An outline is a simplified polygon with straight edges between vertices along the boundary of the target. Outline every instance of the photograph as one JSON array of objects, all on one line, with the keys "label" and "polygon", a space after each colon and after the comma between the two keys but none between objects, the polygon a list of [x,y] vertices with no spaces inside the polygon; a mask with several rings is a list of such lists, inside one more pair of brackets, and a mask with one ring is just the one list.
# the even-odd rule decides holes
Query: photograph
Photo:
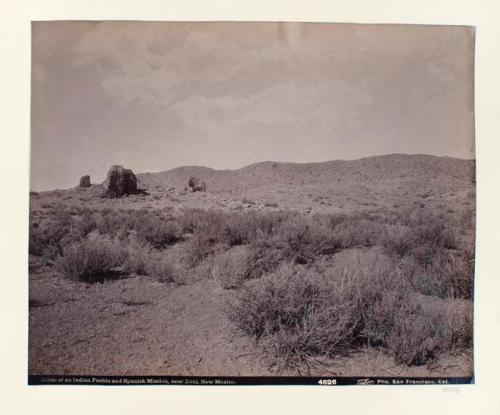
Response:
[{"label": "photograph", "polygon": [[342,385],[474,384],[474,340],[473,329],[476,209],[475,92],[475,27],[462,25],[327,23],[323,22],[56,20],[31,22],[31,82],[29,188],[29,261],[28,384],[202,385],[289,384]]}]

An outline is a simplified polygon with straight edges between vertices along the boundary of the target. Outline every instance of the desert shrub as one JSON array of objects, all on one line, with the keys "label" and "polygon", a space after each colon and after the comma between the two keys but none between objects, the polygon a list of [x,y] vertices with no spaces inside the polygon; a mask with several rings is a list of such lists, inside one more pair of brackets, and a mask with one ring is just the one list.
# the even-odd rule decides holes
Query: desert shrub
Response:
[{"label": "desert shrub", "polygon": [[[423,364],[437,357],[439,352],[448,352],[462,348],[471,347],[471,322],[467,312],[462,312],[455,306],[444,309],[440,306],[436,308],[430,302],[415,296],[413,281],[409,281],[404,268],[400,269],[388,256],[362,268],[361,274],[370,275],[370,279],[364,278],[353,282],[353,286],[362,285],[362,305],[361,309],[363,324],[362,334],[371,344],[380,345],[390,350],[398,361],[411,365]],[[453,300],[444,300],[434,297],[430,297],[437,305],[450,304]],[[435,295],[435,288],[431,293]]]},{"label": "desert shrub", "polygon": [[44,228],[44,229],[37,226],[30,225],[29,236],[29,254],[42,257],[44,264],[51,264],[62,251],[60,243],[61,238],[67,232],[61,227]]},{"label": "desert shrub", "polygon": [[347,304],[346,312],[358,314],[360,319],[360,328],[357,339],[367,342],[372,345],[386,345],[393,328],[395,314],[401,313],[411,294],[411,287],[409,283],[403,276],[396,263],[378,249],[365,250],[355,249],[344,252],[337,256],[337,260],[326,273],[336,286],[337,301]]},{"label": "desert shrub", "polygon": [[456,226],[454,223],[432,216],[427,215],[418,219],[418,221],[413,227],[412,238],[415,245],[428,245],[434,247],[442,247],[448,249],[456,249],[458,245],[457,242],[457,238],[455,231]]},{"label": "desert shrub", "polygon": [[116,268],[123,264],[126,257],[126,253],[120,244],[116,241],[107,236],[97,236],[93,238],[86,238],[76,242],[73,242],[63,248],[63,255],[58,257],[56,264],[59,270],[65,275],[73,279],[85,282],[92,283],[114,278],[119,274]]},{"label": "desert shrub", "polygon": [[210,243],[214,243],[223,241],[225,237],[225,230],[226,218],[224,213],[220,212],[216,212],[204,211],[204,214],[200,215],[199,220],[197,224],[196,233],[201,237]]},{"label": "desert shrub", "polygon": [[422,253],[416,254],[413,250],[413,257],[409,256],[402,261],[402,268],[405,276],[411,282],[412,288],[416,291],[426,295],[432,295],[440,297],[461,298],[468,299],[472,297],[473,287],[473,274],[472,263],[461,253],[456,251],[444,250],[433,251],[427,247]]},{"label": "desert shrub", "polygon": [[437,307],[430,304],[426,307],[414,301],[405,306],[405,313],[398,316],[395,320],[394,329],[390,337],[388,344],[395,357],[396,361],[410,365],[421,365],[436,359],[441,351],[451,352],[470,347],[472,343],[472,314],[469,306],[462,307],[458,302],[440,302]]},{"label": "desert shrub", "polygon": [[[336,302],[337,296],[334,284],[320,275],[309,271],[301,266],[285,263],[274,272],[254,281],[248,281],[233,302],[228,304],[226,311],[230,320],[243,332],[257,340],[265,340],[266,348],[271,350],[278,359],[289,364],[301,360],[308,355],[321,354],[333,355],[345,350],[350,346],[360,327],[359,315],[346,309],[350,307],[350,303]],[[353,311],[357,305],[352,304]]]},{"label": "desert shrub", "polygon": [[54,238],[53,235],[49,235],[40,227],[38,223],[30,223],[29,232],[29,253],[32,255],[42,256],[47,246],[48,246],[55,242],[58,243],[62,235]]},{"label": "desert shrub", "polygon": [[254,227],[250,220],[249,216],[243,214],[231,213],[226,217],[225,222],[223,226],[223,240],[230,246],[240,245],[249,242],[250,236],[254,230]]},{"label": "desert shrub", "polygon": [[161,217],[151,215],[147,215],[136,227],[137,235],[144,240],[151,244],[153,247],[161,249],[179,241],[182,237],[180,228],[176,222],[172,220],[167,220]]},{"label": "desert shrub", "polygon": [[421,365],[436,358],[437,346],[438,339],[435,336],[439,322],[435,320],[437,316],[426,316],[418,305],[413,307],[408,308],[401,318],[398,318],[391,336],[388,342],[394,354],[396,362],[411,365]]},{"label": "desert shrub", "polygon": [[[190,209],[182,212],[177,219],[182,232],[193,233],[194,237],[186,248],[188,252],[188,256],[192,258],[191,266],[195,266],[209,254],[211,245],[222,243],[232,246],[251,244],[251,253],[246,274],[248,278],[255,278],[276,268],[281,260],[289,260],[299,263],[310,263],[318,254],[333,254],[341,247],[341,243],[331,228],[323,228],[322,224],[300,214],[288,212],[229,212],[207,211],[200,209]],[[331,226],[339,222],[332,220]]]},{"label": "desert shrub", "polygon": [[[355,251],[339,259],[339,263],[324,273],[319,273],[300,265],[286,263],[259,279],[245,282],[226,307],[227,316],[237,328],[257,341],[264,341],[266,349],[273,351],[275,357],[287,364],[294,364],[311,355],[335,356],[344,354],[361,344],[369,343],[373,346],[385,348],[394,354],[397,360],[409,364],[422,364],[435,357],[439,352],[470,346],[468,330],[460,320],[450,319],[450,315],[420,306],[415,300],[411,287],[392,260],[378,250],[369,252]],[[433,348],[428,345],[433,337],[435,341]]]},{"label": "desert shrub", "polygon": [[308,263],[312,261],[320,254],[333,254],[340,248],[342,243],[337,236],[334,231],[322,227],[311,219],[298,214],[294,215],[286,215],[286,219],[281,221],[278,226],[272,239],[272,244],[277,248],[281,249],[283,258],[302,264]]},{"label": "desert shrub", "polygon": [[270,212],[260,213],[252,211],[248,212],[236,212],[224,213],[222,217],[222,241],[231,246],[259,242],[271,238],[275,233],[280,223],[286,219],[287,213]]},{"label": "desert shrub", "polygon": [[344,214],[319,214],[317,213],[312,216],[312,220],[320,227],[329,231],[334,231],[337,225],[343,222],[348,216]]},{"label": "desert shrub", "polygon": [[402,210],[393,212],[392,224],[398,224],[402,225],[408,229],[408,238],[412,246],[423,245],[429,245],[435,247],[440,247],[450,249],[456,249],[458,242],[458,230],[460,226],[455,220],[441,216],[429,210],[406,210]]},{"label": "desert shrub", "polygon": [[147,257],[147,261],[145,265],[145,273],[149,276],[154,278],[162,282],[172,282],[181,283],[181,279],[179,278],[181,275],[175,268],[166,256],[161,252],[151,252]]},{"label": "desert shrub", "polygon": [[87,235],[94,230],[97,229],[97,223],[95,214],[88,210],[80,213],[80,217],[76,224],[79,234],[83,237]]},{"label": "desert shrub", "polygon": [[210,210],[198,209],[186,209],[177,218],[178,223],[183,233],[195,233],[207,241],[211,243],[222,241],[224,238],[224,234],[225,214],[222,212]]},{"label": "desert shrub", "polygon": [[362,247],[369,247],[378,245],[385,230],[383,226],[377,222],[365,219],[361,219],[353,215],[354,216],[348,217],[338,224],[335,228],[336,237],[340,240],[343,248]]},{"label": "desert shrub", "polygon": [[177,242],[182,239],[182,232],[179,226],[176,222],[173,217],[164,214],[160,211],[146,210],[139,211],[135,210],[117,212],[107,209],[103,209],[96,220],[96,227],[99,233],[124,240],[131,234],[135,234],[140,239],[150,244],[154,247],[160,249]]},{"label": "desert shrub", "polygon": [[281,223],[286,220],[288,213],[280,212],[246,212],[245,217],[247,218],[249,231],[248,232],[248,238],[250,243],[261,243],[269,240],[272,236],[276,234]]},{"label": "desert shrub", "polygon": [[412,242],[410,236],[411,228],[401,225],[386,225],[386,231],[381,243],[385,250],[385,253],[389,255],[393,255],[399,258],[404,257],[412,247]]},{"label": "desert shrub", "polygon": [[28,266],[29,274],[33,274],[39,272],[40,268],[44,265],[44,263],[43,259],[38,256],[30,255],[28,257]]},{"label": "desert shrub", "polygon": [[442,297],[455,297],[468,298],[472,297],[474,256],[473,249],[473,231],[460,231],[459,222],[429,212],[419,213],[409,212],[407,217],[399,217],[397,221],[386,225],[386,231],[383,235],[382,245],[386,254],[400,259],[405,277],[411,282],[413,289],[420,293]]},{"label": "desert shrub", "polygon": [[263,241],[256,243],[250,245],[248,257],[247,256],[244,278],[247,279],[256,279],[267,273],[275,271],[284,259],[283,254],[281,250],[269,244],[268,242]]},{"label": "desert shrub", "polygon": [[301,311],[308,307],[307,298],[302,298],[302,294],[308,287],[313,291],[314,287],[309,287],[308,283],[303,274],[297,275],[297,269],[291,264],[284,264],[278,270],[263,277],[257,281],[249,281],[237,295],[234,302],[228,304],[227,311],[229,319],[241,330],[246,334],[254,337],[258,340],[265,335],[271,335],[278,331],[282,322],[288,321],[292,323],[300,317]]},{"label": "desert shrub", "polygon": [[184,253],[184,259],[186,264],[188,268],[192,268],[198,265],[210,255],[213,251],[211,242],[204,238],[198,235],[194,235],[185,243],[183,247]]},{"label": "desert shrub", "polygon": [[82,235],[76,224],[74,219],[65,211],[57,210],[59,211],[52,212],[50,218],[42,223],[30,223],[29,236],[29,253],[34,255],[43,256],[47,262],[51,262],[55,259],[57,255],[61,254],[63,246],[81,238]]},{"label": "desert shrub", "polygon": [[127,235],[128,229],[126,223],[125,215],[119,213],[108,208],[102,210],[100,215],[96,219],[96,228],[100,234],[107,235],[111,237],[117,237],[120,239],[125,239]]},{"label": "desert shrub", "polygon": [[151,259],[152,247],[149,243],[143,241],[131,235],[125,245],[126,255],[124,263],[124,270],[129,273],[134,273],[140,275],[148,275],[149,263]]},{"label": "desert shrub", "polygon": [[286,222],[294,218],[300,219],[301,215],[288,212],[228,212],[199,209],[186,209],[178,216],[177,221],[183,233],[192,233],[198,235],[210,243],[225,243],[231,246],[265,241],[268,240],[280,232],[279,228]]},{"label": "desert shrub", "polygon": [[283,258],[291,260],[295,262],[304,264],[310,262],[314,257],[315,253],[314,238],[309,225],[305,219],[295,216],[291,216],[285,221],[281,222],[275,236],[273,237],[272,241],[273,245],[280,249],[282,254]]},{"label": "desert shrub", "polygon": [[196,227],[197,227],[198,219],[197,215],[198,209],[185,209],[180,212],[177,218],[177,223],[179,224],[182,233],[189,233],[189,234],[193,233]]},{"label": "desert shrub", "polygon": [[211,272],[213,278],[225,289],[230,289],[239,287],[246,278],[247,264],[250,252],[248,246],[236,246],[227,251],[215,256],[213,262]]}]

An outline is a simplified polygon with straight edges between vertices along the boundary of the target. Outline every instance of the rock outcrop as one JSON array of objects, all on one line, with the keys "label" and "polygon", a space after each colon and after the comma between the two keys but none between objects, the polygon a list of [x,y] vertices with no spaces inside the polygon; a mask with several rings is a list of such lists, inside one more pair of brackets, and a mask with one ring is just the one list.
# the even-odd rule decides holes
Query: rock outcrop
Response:
[{"label": "rock outcrop", "polygon": [[88,175],[83,175],[80,180],[79,187],[90,187],[91,185],[90,176]]},{"label": "rock outcrop", "polygon": [[137,185],[137,179],[135,175],[132,170],[123,168],[123,166],[119,165],[113,165],[108,172],[107,177],[104,183],[106,190],[106,195],[114,197],[119,197],[124,195],[133,194],[138,192]]},{"label": "rock outcrop", "polygon": [[206,190],[206,186],[205,182],[200,181],[200,179],[196,177],[192,176],[191,176],[188,181],[188,187],[189,191],[193,192],[202,191],[200,192],[205,192]]}]

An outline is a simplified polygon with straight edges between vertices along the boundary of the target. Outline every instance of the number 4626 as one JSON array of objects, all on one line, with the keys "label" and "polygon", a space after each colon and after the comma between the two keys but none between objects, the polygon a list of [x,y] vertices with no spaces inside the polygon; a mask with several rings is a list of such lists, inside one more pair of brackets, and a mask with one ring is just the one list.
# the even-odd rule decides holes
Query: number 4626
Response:
[{"label": "number 4626", "polygon": [[336,379],[320,379],[318,382],[318,384],[323,385],[335,385],[337,384]]}]

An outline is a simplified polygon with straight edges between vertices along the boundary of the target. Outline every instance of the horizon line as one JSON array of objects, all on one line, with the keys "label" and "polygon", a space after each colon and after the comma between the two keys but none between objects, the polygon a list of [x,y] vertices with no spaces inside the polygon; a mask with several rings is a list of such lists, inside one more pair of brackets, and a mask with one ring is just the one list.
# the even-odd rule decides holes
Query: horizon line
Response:
[{"label": "horizon line", "polygon": [[[134,172],[135,176],[143,175],[164,173],[183,168],[203,168],[211,170],[215,172],[230,171],[232,172],[244,169],[251,166],[268,163],[273,163],[297,165],[308,165],[312,164],[316,165],[337,162],[353,162],[368,159],[378,158],[392,156],[405,156],[414,157],[423,156],[437,158],[451,159],[465,161],[475,161],[477,157],[469,158],[464,158],[444,155],[442,156],[425,153],[386,153],[377,155],[361,157],[352,159],[334,159],[316,162],[296,162],[286,161],[264,160],[244,165],[238,168],[232,169],[217,169],[203,165],[183,165],[164,170],[141,172]],[[56,188],[44,190],[29,189],[30,192],[42,193],[45,192],[69,190],[79,186],[74,186],[67,188]],[[92,184],[101,184],[105,179],[102,181],[97,181]],[[117,164],[112,163],[110,167]],[[128,166],[121,165],[126,168]]]}]

